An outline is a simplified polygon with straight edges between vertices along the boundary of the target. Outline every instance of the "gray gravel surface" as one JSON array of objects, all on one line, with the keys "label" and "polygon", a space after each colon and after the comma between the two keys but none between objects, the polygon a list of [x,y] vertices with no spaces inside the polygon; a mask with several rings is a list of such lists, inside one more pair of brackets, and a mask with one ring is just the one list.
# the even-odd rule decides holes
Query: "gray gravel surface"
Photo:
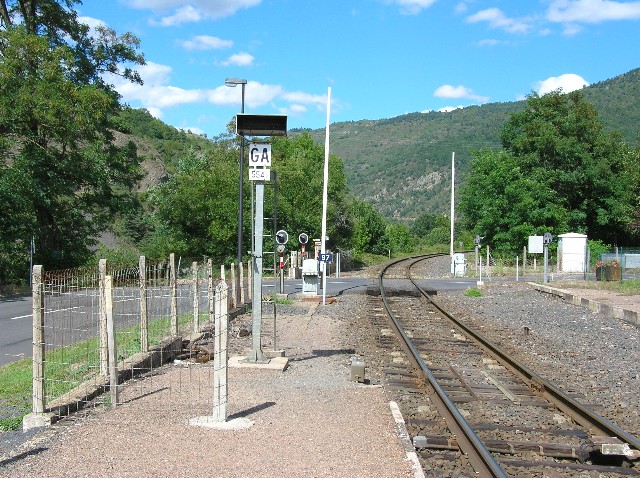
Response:
[{"label": "gray gravel surface", "polygon": [[483,290],[483,297],[466,297],[463,291],[451,291],[438,293],[436,300],[464,318],[473,327],[494,342],[504,346],[539,374],[557,384],[566,392],[582,394],[586,402],[595,406],[598,412],[635,436],[640,436],[640,332],[638,328],[619,319],[613,319],[535,291],[525,283],[496,283],[488,284]]},{"label": "gray gravel surface", "polygon": [[[229,417],[249,419],[254,424],[246,430],[216,430],[188,425],[188,420],[204,413],[194,402],[175,400],[192,384],[188,397],[211,397],[210,366],[169,366],[153,378],[153,392],[137,393],[135,387],[123,387],[124,405],[112,409],[97,411],[80,420],[65,420],[0,461],[0,476],[23,477],[71,477],[96,475],[150,477],[162,476],[279,477],[413,477],[412,467],[400,442],[383,388],[349,381],[350,362],[366,316],[367,297],[348,295],[325,307],[303,302],[290,306],[278,306],[278,345],[284,349],[291,363],[286,371],[233,368],[229,370]],[[251,336],[231,338],[231,352],[251,348]],[[265,319],[263,339],[267,342],[271,324]],[[234,327],[239,326],[249,319],[244,315]]]}]

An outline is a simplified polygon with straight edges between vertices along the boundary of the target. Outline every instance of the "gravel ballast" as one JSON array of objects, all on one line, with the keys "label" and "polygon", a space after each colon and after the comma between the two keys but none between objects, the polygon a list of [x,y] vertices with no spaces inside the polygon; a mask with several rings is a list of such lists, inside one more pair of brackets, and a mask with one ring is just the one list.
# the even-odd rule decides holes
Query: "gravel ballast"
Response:
[{"label": "gravel ballast", "polygon": [[591,311],[585,307],[571,304],[547,294],[535,291],[527,283],[491,283],[483,289],[483,297],[466,297],[463,291],[440,292],[436,300],[495,343],[499,343],[541,376],[555,383],[567,393],[581,395],[580,400],[594,406],[596,411],[635,436],[640,436],[640,331],[636,325]]}]

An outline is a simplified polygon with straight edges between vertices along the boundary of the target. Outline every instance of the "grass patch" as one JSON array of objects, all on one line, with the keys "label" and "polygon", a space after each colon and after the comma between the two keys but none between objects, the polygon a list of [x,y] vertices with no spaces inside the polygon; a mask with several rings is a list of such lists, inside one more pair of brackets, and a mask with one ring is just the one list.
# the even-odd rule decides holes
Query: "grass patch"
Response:
[{"label": "grass patch", "polygon": [[24,416],[30,412],[28,410],[18,416],[13,416],[5,418],[0,418],[0,432],[13,431],[18,430],[22,428],[22,421]]},{"label": "grass patch", "polygon": [[284,297],[279,297],[275,294],[271,294],[271,301],[275,303],[275,304],[284,305],[290,305],[294,304],[294,300]]},{"label": "grass patch", "polygon": [[464,294],[467,297],[483,297],[483,293],[479,289],[473,288],[467,288]]},{"label": "grass patch", "polygon": [[[100,366],[99,338],[92,338],[75,344],[46,351],[45,367],[45,385],[46,401],[51,401],[73,389],[81,383],[98,375]],[[28,358],[0,366],[0,431],[16,430],[22,426],[22,418],[30,412],[32,403],[32,359]],[[120,358],[132,356],[140,351],[140,326],[131,326],[116,332],[117,353]],[[163,318],[149,322],[149,347],[156,345],[169,336],[170,318]],[[178,318],[179,331],[185,332],[192,323],[192,316],[186,315]]]},{"label": "grass patch", "polygon": [[22,417],[29,413],[31,407],[32,389],[32,359],[24,359],[1,366],[0,369],[0,431],[7,431],[20,429],[22,425]]}]

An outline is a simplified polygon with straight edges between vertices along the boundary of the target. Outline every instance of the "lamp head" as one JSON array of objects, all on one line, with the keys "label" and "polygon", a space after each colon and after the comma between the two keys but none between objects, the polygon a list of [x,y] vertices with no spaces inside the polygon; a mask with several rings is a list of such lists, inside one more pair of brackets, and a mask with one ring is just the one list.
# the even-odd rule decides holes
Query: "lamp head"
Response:
[{"label": "lamp head", "polygon": [[234,78],[226,78],[225,81],[225,85],[229,87],[234,87],[238,85],[243,85],[247,84],[247,80],[246,79]]}]

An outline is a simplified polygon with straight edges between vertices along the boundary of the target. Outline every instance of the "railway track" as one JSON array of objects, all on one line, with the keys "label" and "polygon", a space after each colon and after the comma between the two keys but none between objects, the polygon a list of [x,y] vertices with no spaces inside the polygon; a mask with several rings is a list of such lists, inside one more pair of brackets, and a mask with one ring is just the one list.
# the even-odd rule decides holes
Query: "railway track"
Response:
[{"label": "railway track", "polygon": [[379,343],[392,350],[393,361],[384,368],[386,386],[396,394],[411,437],[424,469],[432,476],[532,477],[537,476],[640,476],[640,440],[594,412],[492,343],[442,308],[434,297],[435,292],[426,290],[411,274],[413,266],[434,256],[423,256],[393,262],[381,271],[378,284],[385,311],[379,326],[386,324]]}]

